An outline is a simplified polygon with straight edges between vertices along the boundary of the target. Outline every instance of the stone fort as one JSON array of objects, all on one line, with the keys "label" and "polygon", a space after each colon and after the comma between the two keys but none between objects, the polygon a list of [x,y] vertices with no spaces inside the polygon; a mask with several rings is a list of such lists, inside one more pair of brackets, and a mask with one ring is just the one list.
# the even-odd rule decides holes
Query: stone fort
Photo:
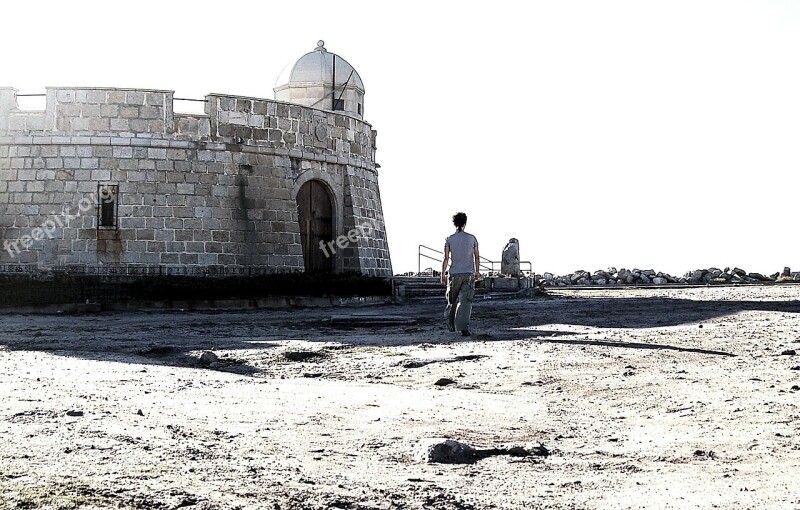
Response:
[{"label": "stone fort", "polygon": [[315,49],[287,67],[277,80],[273,100],[211,93],[204,97],[204,115],[174,112],[174,91],[83,87],[47,87],[44,111],[20,110],[16,88],[0,89],[0,264],[45,269],[77,267],[194,269],[198,271],[257,268],[263,271],[356,272],[380,276],[392,276],[375,160],[376,132],[364,119],[364,86],[360,76],[346,60],[326,50],[321,40]]}]

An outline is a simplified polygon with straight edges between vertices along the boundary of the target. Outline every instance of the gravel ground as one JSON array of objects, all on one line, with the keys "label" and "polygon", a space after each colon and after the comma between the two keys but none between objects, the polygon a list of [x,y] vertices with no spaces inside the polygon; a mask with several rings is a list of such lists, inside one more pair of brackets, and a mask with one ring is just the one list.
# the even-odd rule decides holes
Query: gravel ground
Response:
[{"label": "gravel ground", "polygon": [[[0,315],[0,508],[304,509],[665,508],[800,508],[800,438],[800,357],[790,353],[800,349],[800,285],[725,288],[558,290],[531,299],[478,301],[473,312],[473,337],[463,338],[447,332],[441,322],[441,302],[353,309],[221,312],[147,312],[66,316]],[[428,464],[419,458],[423,443],[436,437],[460,440],[482,450],[540,443],[550,452],[547,456],[490,455],[468,464]],[[205,350],[219,357],[208,366],[199,360]]]}]

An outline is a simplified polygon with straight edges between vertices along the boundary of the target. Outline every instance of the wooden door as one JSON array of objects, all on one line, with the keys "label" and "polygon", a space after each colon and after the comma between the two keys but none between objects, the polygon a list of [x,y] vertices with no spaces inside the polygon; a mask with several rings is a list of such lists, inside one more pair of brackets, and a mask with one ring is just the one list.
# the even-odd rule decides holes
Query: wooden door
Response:
[{"label": "wooden door", "polygon": [[333,213],[332,200],[326,185],[320,181],[310,180],[300,188],[297,198],[301,238],[305,269],[309,273],[332,273],[335,266],[334,261],[336,246],[329,244],[333,239]]}]

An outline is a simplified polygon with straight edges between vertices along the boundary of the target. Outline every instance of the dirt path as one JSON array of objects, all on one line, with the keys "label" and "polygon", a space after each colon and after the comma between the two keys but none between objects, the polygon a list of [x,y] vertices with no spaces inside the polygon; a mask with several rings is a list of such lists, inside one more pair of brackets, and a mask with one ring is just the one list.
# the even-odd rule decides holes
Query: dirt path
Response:
[{"label": "dirt path", "polygon": [[[438,303],[340,310],[321,309],[216,313],[162,312],[68,316],[0,316],[0,508],[339,508],[343,509],[628,508],[798,508],[800,464],[800,357],[782,353],[800,349],[800,286],[734,288],[561,290],[529,300],[476,302],[473,334],[467,341],[442,330]],[[491,456],[471,464],[427,464],[419,459],[422,440],[448,437],[485,449],[541,442],[551,453],[546,457]],[[329,319],[344,314],[386,315],[384,326],[357,316],[352,322]],[[206,349],[218,354],[219,361],[206,368],[198,360]],[[454,384],[436,386],[441,378],[453,379]]]}]

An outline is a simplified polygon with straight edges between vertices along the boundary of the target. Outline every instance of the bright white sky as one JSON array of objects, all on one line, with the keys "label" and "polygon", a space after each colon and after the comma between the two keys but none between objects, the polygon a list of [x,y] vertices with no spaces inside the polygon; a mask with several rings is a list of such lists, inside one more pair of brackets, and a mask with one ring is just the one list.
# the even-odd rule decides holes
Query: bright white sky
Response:
[{"label": "bright white sky", "polygon": [[416,270],[418,243],[440,248],[451,231],[451,214],[462,209],[469,216],[467,229],[479,238],[482,255],[497,261],[508,238],[519,238],[522,259],[533,261],[536,272],[568,273],[577,269],[650,268],[678,275],[695,268],[737,266],[752,272],[771,273],[800,263],[795,219],[800,161],[800,1],[769,0],[449,2],[295,1],[179,2],[140,0],[125,2],[6,1],[0,8],[0,84],[28,93],[44,92],[44,86],[110,86],[173,89],[179,97],[201,98],[209,91],[272,98],[274,82],[283,67],[314,48],[318,39],[357,68],[366,86],[365,117],[378,131],[381,194],[395,273]]}]

